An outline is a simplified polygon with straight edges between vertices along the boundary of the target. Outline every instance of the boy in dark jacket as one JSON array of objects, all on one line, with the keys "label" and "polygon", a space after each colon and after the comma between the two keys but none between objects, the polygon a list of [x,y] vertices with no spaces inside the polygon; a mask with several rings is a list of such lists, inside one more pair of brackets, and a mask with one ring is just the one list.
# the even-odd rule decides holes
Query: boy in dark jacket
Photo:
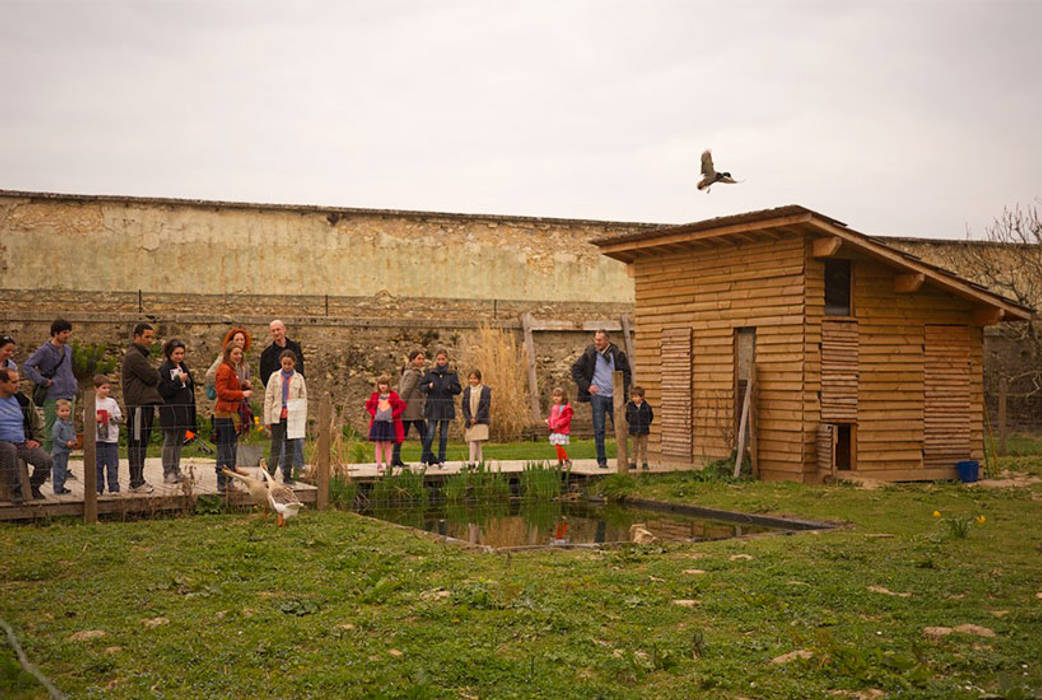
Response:
[{"label": "boy in dark jacket", "polygon": [[629,468],[636,469],[638,460],[642,462],[642,468],[646,471],[649,467],[647,460],[647,446],[648,436],[653,418],[653,412],[649,404],[644,400],[645,390],[640,386],[633,386],[631,393],[631,400],[626,404],[625,415],[628,426],[628,431],[633,439],[633,450]]}]

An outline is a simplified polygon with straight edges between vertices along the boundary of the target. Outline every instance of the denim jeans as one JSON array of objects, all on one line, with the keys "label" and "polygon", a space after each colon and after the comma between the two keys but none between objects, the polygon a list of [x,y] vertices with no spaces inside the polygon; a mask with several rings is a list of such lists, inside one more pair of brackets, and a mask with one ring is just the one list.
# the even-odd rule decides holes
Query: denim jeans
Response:
[{"label": "denim jeans", "polygon": [[605,437],[606,415],[610,417],[612,422],[612,426],[614,430],[613,398],[602,396],[594,393],[591,397],[592,419],[594,434],[597,464],[601,466],[608,464],[605,449]]},{"label": "denim jeans", "polygon": [[[407,420],[403,422],[403,440],[408,437],[410,427],[414,426],[420,438],[423,450],[420,462],[424,464],[434,460],[429,451],[430,444],[426,439],[426,427],[423,420]],[[401,442],[395,442],[393,448],[392,464],[397,465],[401,463]]]},{"label": "denim jeans", "polygon": [[216,440],[217,451],[216,460],[216,466],[218,489],[223,492],[227,477],[222,472],[222,467],[234,471],[236,464],[236,456],[237,436],[232,418],[215,418]]},{"label": "denim jeans", "polygon": [[[287,437],[280,450],[279,457],[279,461],[284,464],[292,464],[292,466],[299,468],[303,468],[304,464],[303,448],[304,444],[304,439],[288,439]],[[286,450],[289,445],[293,447],[292,461],[287,459]]]},{"label": "denim jeans", "polygon": [[99,441],[96,444],[96,455],[97,493],[102,494],[107,480],[108,488],[110,493],[117,493],[121,490],[118,481],[118,443],[103,442]]},{"label": "denim jeans", "polygon": [[52,467],[53,471],[52,482],[53,489],[56,494],[63,490],[66,480],[68,472],[68,462],[70,453],[66,451],[60,451],[52,454]]},{"label": "denim jeans", "polygon": [[449,420],[432,420],[427,422],[426,431],[424,438],[425,447],[424,451],[428,454],[428,459],[434,462],[433,443],[435,433],[440,427],[439,440],[439,448],[437,458],[438,463],[444,463],[446,454],[447,443],[449,424]]}]

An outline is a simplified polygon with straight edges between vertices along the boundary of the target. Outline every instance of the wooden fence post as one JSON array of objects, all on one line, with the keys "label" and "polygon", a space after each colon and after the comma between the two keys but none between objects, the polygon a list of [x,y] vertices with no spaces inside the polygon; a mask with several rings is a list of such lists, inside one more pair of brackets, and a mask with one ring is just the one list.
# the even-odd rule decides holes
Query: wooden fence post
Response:
[{"label": "wooden fence post", "polygon": [[532,327],[534,323],[534,317],[526,311],[522,316],[522,321],[525,351],[527,356],[527,371],[530,395],[530,408],[532,421],[537,424],[541,423],[541,415],[535,361],[535,348]]},{"label": "wooden fence post", "polygon": [[754,478],[759,476],[758,461],[758,383],[757,368],[755,363],[751,363],[747,390],[750,395],[749,430],[749,450],[752,474]]},{"label": "wooden fence post", "polygon": [[88,389],[85,393],[83,399],[83,419],[84,509],[84,520],[86,524],[96,524],[98,517],[97,494],[96,443],[97,425],[96,402],[95,389]]},{"label": "wooden fence post", "polygon": [[626,402],[624,376],[622,371],[614,371],[613,376],[613,424],[615,431],[617,454],[616,473],[628,473],[627,446],[627,431],[625,419],[625,406]]},{"label": "wooden fence post", "polygon": [[329,393],[325,392],[320,400],[318,421],[319,431],[317,443],[317,484],[316,507],[319,511],[328,509],[329,501],[330,467],[331,419],[331,398]]},{"label": "wooden fence post", "polygon": [[1008,387],[1008,378],[1001,377],[999,383],[998,412],[999,447],[998,454],[1003,456],[1007,455],[1007,409]]}]

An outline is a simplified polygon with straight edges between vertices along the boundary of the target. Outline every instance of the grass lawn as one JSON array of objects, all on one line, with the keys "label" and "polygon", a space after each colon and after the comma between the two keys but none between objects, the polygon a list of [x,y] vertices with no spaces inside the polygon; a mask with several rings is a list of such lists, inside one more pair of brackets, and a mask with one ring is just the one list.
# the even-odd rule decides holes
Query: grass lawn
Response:
[{"label": "grass lawn", "polygon": [[[1006,489],[973,488],[951,484],[896,485],[875,490],[776,483],[703,481],[691,474],[638,477],[640,496],[762,513],[785,513],[845,523],[838,531],[704,543],[634,546],[613,550],[539,551],[509,556],[476,554],[349,513],[307,511],[281,531],[244,513],[84,526],[74,522],[0,526],[0,615],[15,628],[28,654],[61,689],[75,697],[562,697],[791,698],[856,696],[874,689],[893,696],[949,698],[1038,697],[1042,682],[1042,484]],[[9,650],[0,653],[0,697],[44,698],[34,680],[19,671]],[[994,637],[957,631],[933,639],[923,628],[978,625]],[[1042,475],[1042,458],[1007,458],[1020,470]],[[771,660],[796,650],[808,657],[777,664]]]}]

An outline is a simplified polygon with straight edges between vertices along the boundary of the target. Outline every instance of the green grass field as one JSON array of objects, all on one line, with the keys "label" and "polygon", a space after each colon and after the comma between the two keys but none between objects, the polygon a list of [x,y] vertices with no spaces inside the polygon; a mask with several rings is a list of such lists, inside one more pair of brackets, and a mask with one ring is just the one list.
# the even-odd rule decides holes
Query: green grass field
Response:
[{"label": "green grass field", "polygon": [[[645,497],[760,513],[789,514],[843,523],[836,531],[702,543],[635,546],[604,550],[547,550],[509,556],[474,553],[349,513],[306,511],[282,531],[243,513],[83,526],[75,521],[0,526],[0,615],[15,628],[28,654],[62,690],[76,697],[567,697],[786,698],[899,696],[944,698],[1041,697],[1042,657],[1042,484],[999,489],[943,484],[894,485],[871,491],[851,487],[706,480],[688,473],[637,477],[635,493]],[[0,697],[45,698],[35,680],[20,671],[7,648],[0,656]],[[1003,458],[1022,473],[1042,474],[1040,457]],[[932,637],[925,628],[983,627]],[[798,650],[806,657],[775,664],[772,660]]]}]

